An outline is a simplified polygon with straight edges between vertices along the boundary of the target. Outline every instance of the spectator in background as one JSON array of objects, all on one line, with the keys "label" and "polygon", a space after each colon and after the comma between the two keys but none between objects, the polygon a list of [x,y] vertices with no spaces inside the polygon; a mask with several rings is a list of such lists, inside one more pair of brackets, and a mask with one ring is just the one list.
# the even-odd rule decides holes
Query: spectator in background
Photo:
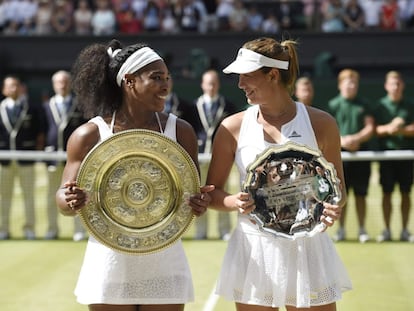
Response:
[{"label": "spectator in background", "polygon": [[[202,76],[201,87],[203,94],[194,101],[193,109],[195,110],[193,114],[194,119],[190,121],[196,131],[199,147],[199,153],[210,154],[215,133],[221,121],[228,116],[238,111],[233,103],[229,101],[226,97],[220,94],[220,81],[218,71],[210,69],[205,72]],[[228,240],[231,229],[230,218],[229,213],[218,212],[218,229],[219,237],[224,240]],[[196,228],[195,239],[208,239],[208,227],[207,214],[196,219]],[[204,184],[208,168],[208,163],[200,163],[201,180],[201,184]]]},{"label": "spectator in background", "polygon": [[218,31],[227,31],[230,29],[229,20],[229,16],[233,10],[234,9],[233,0],[217,0],[218,4],[217,5],[216,14],[218,21]]},{"label": "spectator in background", "polygon": [[22,19],[21,28],[20,33],[29,35],[33,33],[35,28],[35,21],[36,15],[38,8],[38,1],[36,0],[22,0],[24,1],[20,1],[20,6],[19,10],[21,11]]},{"label": "spectator in background", "polygon": [[276,9],[276,16],[279,22],[280,26],[282,30],[290,30],[294,28],[298,28],[298,22],[300,19],[301,12],[296,8],[297,4],[298,3],[287,0],[280,0]]},{"label": "spectator in background", "polygon": [[[77,106],[77,102],[71,91],[70,81],[71,77],[69,72],[61,70],[54,73],[52,77],[52,85],[55,94],[43,105],[45,112],[47,127],[45,151],[66,151],[66,145],[69,137],[77,127],[86,122]],[[46,162],[47,168],[48,183],[47,204],[48,228],[44,239],[50,240],[57,239],[59,234],[58,219],[58,209],[56,203],[55,196],[56,192],[60,185],[63,170],[65,163],[62,161],[50,161]],[[74,217],[74,229],[73,240],[78,241],[86,239],[87,235],[85,230],[79,217]]]},{"label": "spectator in background", "polygon": [[255,32],[260,32],[262,27],[263,19],[264,19],[263,16],[258,10],[257,6],[254,4],[249,7],[248,12],[247,20],[248,26],[248,30]]},{"label": "spectator in background", "polygon": [[38,9],[36,13],[35,22],[35,28],[34,33],[37,35],[48,35],[52,33],[51,21],[53,13],[53,5],[51,1],[52,0],[40,0],[39,3]]},{"label": "spectator in background", "polygon": [[343,32],[345,29],[343,20],[344,8],[341,0],[329,0],[321,7],[322,17],[322,23],[321,27],[323,32]]},{"label": "spectator in background", "polygon": [[405,0],[407,1],[402,1],[400,2],[401,22],[403,24],[403,28],[408,29],[412,28],[414,25],[414,1],[410,0]]},{"label": "spectator in background", "polygon": [[202,7],[204,3],[197,3],[193,0],[177,0],[174,11],[177,19],[178,24],[182,32],[183,31],[192,32],[196,32],[200,29],[200,25],[203,20],[206,11],[204,7]]},{"label": "spectator in background", "polygon": [[205,25],[203,26],[205,30],[205,31],[209,32],[213,31],[217,31],[218,27],[218,19],[216,15],[217,5],[217,1],[205,0],[202,1],[206,10],[206,15],[203,22]]},{"label": "spectator in background", "polygon": [[144,16],[144,12],[147,5],[148,0],[131,0],[131,7],[135,12],[136,19],[143,20]]},{"label": "spectator in background", "polygon": [[303,11],[302,12],[304,19],[306,27],[309,31],[315,28],[316,20],[316,4],[315,0],[302,0]]},{"label": "spectator in background", "polygon": [[155,0],[149,0],[143,12],[143,30],[151,32],[156,31],[160,31],[161,29],[161,22],[162,20],[161,9],[158,5]]},{"label": "spectator in background", "polygon": [[67,0],[58,0],[55,4],[51,18],[51,24],[53,33],[58,34],[64,34],[69,33],[72,29],[73,23],[73,19],[72,12],[70,11],[68,2],[65,1]]},{"label": "spectator in background", "polygon": [[[375,120],[373,116],[373,112],[368,101],[358,95],[360,79],[359,73],[352,69],[344,69],[338,75],[338,84],[339,94],[328,102],[328,110],[338,123],[341,137],[341,147],[343,151],[352,152],[371,149],[369,143],[375,131]],[[371,172],[371,161],[345,161],[343,164],[347,195],[352,188],[353,190],[359,227],[358,236],[360,243],[366,243],[370,238],[365,229],[366,211],[366,200]],[[342,241],[346,239],[345,222],[347,211],[347,205],[345,205],[342,212],[342,216],[339,221],[339,228],[334,237],[334,241]]]},{"label": "spectator in background", "polygon": [[379,29],[380,23],[380,13],[382,5],[382,1],[376,0],[365,0],[360,2],[361,7],[364,11],[365,21],[365,28],[369,30],[375,30]]},{"label": "spectator in background", "polygon": [[5,5],[3,1],[0,1],[0,33],[2,32],[4,27],[6,23],[5,12]]},{"label": "spectator in background", "polygon": [[202,0],[192,0],[193,2],[200,14],[200,19],[198,23],[198,31],[201,33],[206,33],[208,29],[208,13],[207,8],[204,1]]},{"label": "spectator in background", "polygon": [[186,120],[187,122],[191,122],[194,116],[192,107],[190,103],[182,98],[178,96],[177,92],[174,92],[173,83],[173,79],[171,76],[168,82],[169,82],[169,92],[166,99],[164,109],[164,113],[171,113],[182,119]]},{"label": "spectator in background", "polygon": [[264,33],[271,34],[275,34],[279,33],[280,29],[280,25],[278,20],[274,12],[270,11],[271,12],[268,12],[262,24],[262,30]]},{"label": "spectator in background", "polygon": [[310,78],[305,76],[297,79],[295,83],[295,89],[294,94],[297,100],[298,101],[308,106],[312,106],[313,102],[314,94],[314,89],[313,84]]},{"label": "spectator in background", "polygon": [[172,3],[168,3],[162,10],[162,19],[161,24],[162,32],[164,33],[171,34],[175,34],[179,32],[179,29],[176,17],[174,13],[174,6]]},{"label": "spectator in background", "polygon": [[[402,75],[396,71],[391,71],[386,74],[384,88],[387,94],[379,100],[378,104],[375,108],[375,115],[377,124],[376,129],[376,133],[378,137],[379,150],[414,150],[414,102],[404,97],[404,92],[405,84]],[[392,160],[380,161],[380,181],[382,188],[382,206],[385,228],[381,234],[377,237],[377,242],[391,241],[392,237],[390,224],[392,208],[392,195],[396,184],[398,184],[401,198],[400,205],[402,221],[402,230],[400,234],[400,241],[407,241],[414,242],[414,236],[409,232],[408,227],[411,205],[411,201],[410,194],[413,183],[413,178],[414,160],[398,160]]]},{"label": "spectator in background", "polygon": [[92,33],[92,29],[91,24],[92,20],[93,12],[87,0],[79,0],[78,2],[78,6],[75,8],[73,17],[75,34],[80,35],[88,35]]},{"label": "spectator in background", "polygon": [[398,0],[385,0],[385,2],[382,6],[380,12],[380,26],[382,30],[396,30],[400,29],[400,13],[398,4]]},{"label": "spectator in background", "polygon": [[118,33],[119,32],[123,34],[136,34],[140,33],[143,29],[140,19],[139,21],[135,16],[135,11],[130,8],[129,6],[127,6],[120,8],[116,13],[116,17],[118,29]]},{"label": "spectator in background", "polygon": [[[3,81],[2,92],[5,98],[0,103],[0,149],[13,151],[20,150],[42,150],[44,146],[44,142],[45,124],[42,111],[36,105],[29,101],[25,86],[18,77],[10,75],[5,77]],[[0,160],[0,172],[1,182],[0,193],[1,197],[0,206],[1,215],[0,240],[5,240],[10,238],[10,212],[14,190],[15,179],[18,178],[24,200],[25,222],[23,229],[23,235],[25,239],[32,240],[36,238],[35,229],[35,206],[34,191],[35,179],[34,160],[11,160]]]},{"label": "spectator in background", "polygon": [[365,26],[365,18],[364,11],[360,5],[359,6],[358,0],[350,0],[346,3],[343,18],[345,26],[345,28],[349,31],[360,31],[364,30]]},{"label": "spectator in background", "polygon": [[26,7],[26,1],[8,0],[10,1],[4,1],[1,6],[3,25],[3,33],[7,35],[14,35],[27,34],[29,29],[26,29],[28,25],[25,24],[27,16]]},{"label": "spectator in background", "polygon": [[234,0],[233,5],[234,7],[232,11],[229,15],[229,22],[230,30],[236,32],[243,32],[247,30],[248,28],[248,12],[243,3],[241,0]]},{"label": "spectator in background", "polygon": [[110,0],[96,0],[96,6],[97,6],[96,10],[93,14],[92,21],[91,20],[92,30],[93,34],[98,36],[101,35],[110,35],[115,33],[116,29],[116,19],[115,14],[109,1]]}]

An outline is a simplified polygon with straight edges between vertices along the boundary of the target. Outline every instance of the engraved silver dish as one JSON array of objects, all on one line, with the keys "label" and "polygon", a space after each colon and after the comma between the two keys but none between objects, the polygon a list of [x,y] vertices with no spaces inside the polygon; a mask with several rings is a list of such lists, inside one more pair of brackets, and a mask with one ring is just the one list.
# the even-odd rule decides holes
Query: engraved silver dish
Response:
[{"label": "engraved silver dish", "polygon": [[243,185],[244,191],[249,193],[255,201],[256,208],[250,213],[251,219],[261,231],[267,232],[275,236],[291,239],[306,236],[311,236],[324,230],[325,226],[320,220],[323,210],[323,202],[337,203],[341,200],[340,181],[337,176],[334,166],[330,163],[317,151],[293,142],[289,142],[283,145],[270,147],[257,156],[255,160],[247,168],[247,176]]}]

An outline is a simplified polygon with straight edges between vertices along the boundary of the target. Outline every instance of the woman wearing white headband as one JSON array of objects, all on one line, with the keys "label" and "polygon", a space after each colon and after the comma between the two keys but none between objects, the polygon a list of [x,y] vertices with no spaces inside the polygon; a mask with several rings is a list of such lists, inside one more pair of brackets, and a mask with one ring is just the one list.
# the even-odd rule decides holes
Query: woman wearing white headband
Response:
[{"label": "woman wearing white headband", "polygon": [[[210,206],[221,211],[238,212],[238,223],[230,239],[215,293],[235,302],[238,311],[278,310],[284,307],[288,310],[303,310],[334,311],[343,291],[351,289],[351,284],[346,271],[334,248],[333,242],[326,232],[295,239],[290,239],[259,230],[258,226],[251,221],[248,215],[257,206],[249,193],[241,192],[230,194],[225,191],[226,180],[234,162],[238,168],[240,175],[240,184],[243,184],[247,166],[255,160],[257,155],[264,151],[267,147],[281,145],[291,140],[313,149],[320,150],[325,158],[335,166],[340,182],[344,183],[340,150],[340,137],[336,122],[328,113],[292,100],[291,96],[298,71],[297,53],[295,48],[296,42],[292,40],[279,42],[271,38],[261,38],[245,43],[238,53],[236,60],[224,69],[224,73],[239,73],[238,86],[244,92],[250,107],[223,120],[216,135],[206,184],[214,184],[216,189],[211,192],[212,202]],[[346,199],[342,189],[342,201],[337,205],[324,202],[323,214],[320,219],[328,228],[340,217],[342,207]]]},{"label": "woman wearing white headband", "polygon": [[[162,58],[145,44],[136,44],[123,48],[118,40],[112,40],[108,46],[93,43],[81,52],[73,66],[73,89],[86,116],[93,118],[75,130],[67,144],[67,162],[63,173],[61,189],[56,192],[56,199],[62,215],[74,216],[86,204],[87,194],[75,183],[82,162],[89,151],[101,141],[115,133],[130,129],[144,129],[159,132],[175,140],[184,147],[198,167],[197,140],[193,129],[188,123],[171,115],[163,113],[165,99],[169,91],[169,72]],[[184,251],[180,241],[160,251],[146,255],[135,255],[118,252],[107,247],[90,236],[75,292],[79,303],[89,305],[90,311],[156,311],[183,311],[185,303],[194,299],[192,279]],[[203,214],[211,199],[208,193],[215,187],[201,187],[200,192],[190,197],[190,205],[195,215]]]}]

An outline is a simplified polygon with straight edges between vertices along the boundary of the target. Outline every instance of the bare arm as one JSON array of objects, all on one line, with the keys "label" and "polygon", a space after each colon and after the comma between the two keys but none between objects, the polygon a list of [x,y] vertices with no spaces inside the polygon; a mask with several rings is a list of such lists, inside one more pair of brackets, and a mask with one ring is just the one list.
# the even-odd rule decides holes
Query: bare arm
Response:
[{"label": "bare arm", "polygon": [[213,147],[212,156],[207,177],[207,184],[215,185],[215,189],[212,193],[211,191],[212,201],[211,207],[217,210],[226,211],[239,211],[243,213],[247,213],[251,211],[254,206],[249,194],[241,192],[232,195],[225,191],[225,186],[233,165],[237,144],[237,140],[239,135],[240,127],[244,112],[241,112],[233,115],[223,120],[215,136]]},{"label": "bare arm", "polygon": [[86,123],[75,130],[72,134],[68,141],[67,148],[67,160],[62,177],[61,186],[56,193],[56,200],[59,210],[63,215],[72,216],[76,215],[76,211],[83,207],[86,203],[87,195],[84,190],[78,187],[76,183],[76,180],[79,169],[83,160],[91,149],[98,143],[100,138],[97,126],[91,123]]},{"label": "bare arm", "polygon": [[375,119],[371,116],[366,116],[364,120],[364,126],[361,130],[356,133],[350,135],[342,136],[341,139],[341,147],[349,151],[357,151],[360,149],[360,145],[365,142],[369,140],[373,135],[375,132]]},{"label": "bare arm", "polygon": [[[177,119],[177,141],[188,153],[193,160],[199,173],[198,154],[198,147],[197,138],[194,130],[191,125],[187,122],[181,119]],[[208,185],[200,187],[200,193],[195,193],[190,197],[189,204],[192,208],[195,215],[198,216],[202,215],[206,210],[211,201],[211,197],[208,193],[214,189],[214,186]]]},{"label": "bare arm", "polygon": [[342,208],[345,204],[347,199],[341,154],[341,149],[339,129],[335,120],[332,116],[325,112],[311,107],[308,107],[309,114],[319,147],[325,159],[333,165],[337,173],[338,179],[340,180],[341,196],[341,201],[335,204],[324,203],[324,215],[320,218],[326,225],[330,226],[334,225],[332,220],[340,219]]},{"label": "bare arm", "polygon": [[177,133],[177,141],[187,152],[190,156],[194,162],[196,166],[199,172],[198,155],[198,147],[197,138],[194,130],[191,125],[187,122],[181,119],[177,119],[177,125],[176,123]]}]

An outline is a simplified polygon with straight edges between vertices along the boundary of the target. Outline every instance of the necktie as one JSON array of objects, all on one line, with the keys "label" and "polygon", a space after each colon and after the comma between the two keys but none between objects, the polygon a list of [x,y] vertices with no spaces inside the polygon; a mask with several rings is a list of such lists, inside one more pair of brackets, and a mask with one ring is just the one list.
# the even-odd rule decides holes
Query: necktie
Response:
[{"label": "necktie", "polygon": [[9,108],[8,107],[8,112],[11,123],[14,125],[17,121],[21,110],[20,105],[19,105],[16,104]]},{"label": "necktie", "polygon": [[214,118],[212,108],[212,102],[206,102],[205,105],[205,109],[207,120],[209,124],[212,124]]},{"label": "necktie", "polygon": [[66,115],[68,110],[68,102],[66,101],[58,101],[56,104],[60,115],[63,119]]}]

